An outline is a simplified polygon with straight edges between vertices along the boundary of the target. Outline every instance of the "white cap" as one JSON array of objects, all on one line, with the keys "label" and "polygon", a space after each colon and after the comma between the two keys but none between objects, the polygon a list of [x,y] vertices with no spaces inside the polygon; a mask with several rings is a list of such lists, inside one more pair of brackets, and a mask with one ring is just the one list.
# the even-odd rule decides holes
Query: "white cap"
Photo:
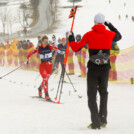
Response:
[{"label": "white cap", "polygon": [[105,16],[103,14],[99,13],[94,17],[94,23],[97,24],[104,24],[105,20]]}]

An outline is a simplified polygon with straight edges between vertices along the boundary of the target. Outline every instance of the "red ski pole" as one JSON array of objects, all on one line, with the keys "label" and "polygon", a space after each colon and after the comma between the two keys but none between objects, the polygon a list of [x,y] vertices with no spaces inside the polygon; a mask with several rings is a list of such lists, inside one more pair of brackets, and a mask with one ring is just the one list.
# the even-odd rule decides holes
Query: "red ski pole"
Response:
[{"label": "red ski pole", "polygon": [[[82,7],[80,6],[76,6],[72,8],[70,12],[69,18],[72,18],[73,17],[71,28],[70,32],[72,33],[73,29],[74,23],[76,12],[78,7]],[[64,70],[61,74],[60,80],[59,83],[57,93],[59,91],[60,83],[61,85],[59,97],[59,101],[56,103],[60,104],[61,95],[63,86],[64,79],[65,73],[65,72]],[[70,47],[69,42],[68,40],[68,42],[65,55],[63,65],[64,63],[64,69],[66,69],[66,65],[68,57],[69,49],[69,45]],[[63,72],[64,72],[64,73],[63,74]],[[57,99],[57,98],[56,97],[56,99]]]},{"label": "red ski pole", "polygon": [[[80,6],[76,6],[72,8],[70,12],[69,18],[72,18],[73,17],[71,28],[70,32],[72,33],[73,31],[74,22],[76,13],[78,7],[82,7]],[[67,58],[68,60],[69,47],[70,46],[69,41],[68,42],[65,55],[64,60],[63,64],[64,62],[64,66],[66,69]]]}]

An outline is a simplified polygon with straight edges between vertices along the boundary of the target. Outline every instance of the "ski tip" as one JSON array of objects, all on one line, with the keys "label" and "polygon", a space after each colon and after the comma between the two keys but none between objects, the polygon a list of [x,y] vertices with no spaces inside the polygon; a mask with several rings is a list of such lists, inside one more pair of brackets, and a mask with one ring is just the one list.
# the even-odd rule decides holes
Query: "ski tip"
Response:
[{"label": "ski tip", "polygon": [[61,104],[59,100],[57,103],[57,104]]}]

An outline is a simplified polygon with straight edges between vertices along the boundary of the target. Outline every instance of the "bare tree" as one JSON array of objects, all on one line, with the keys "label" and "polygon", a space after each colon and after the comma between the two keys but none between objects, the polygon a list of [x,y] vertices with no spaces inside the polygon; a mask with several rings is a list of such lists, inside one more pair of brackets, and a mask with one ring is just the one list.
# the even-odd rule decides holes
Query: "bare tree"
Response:
[{"label": "bare tree", "polygon": [[17,15],[18,21],[22,28],[24,28],[23,15],[23,11],[19,10]]},{"label": "bare tree", "polygon": [[57,1],[55,0],[50,0],[50,11],[53,17],[53,21],[57,20],[56,19],[56,15],[57,5]]},{"label": "bare tree", "polygon": [[2,23],[3,29],[3,34],[5,34],[6,28],[7,19],[7,15],[8,13],[7,8],[1,8],[0,13],[0,19]]},{"label": "bare tree", "polygon": [[13,24],[17,23],[18,21],[17,17],[15,16],[11,13],[9,13],[7,18],[7,22],[9,27],[8,27],[10,30],[11,35],[12,34],[12,30]]},{"label": "bare tree", "polygon": [[[21,21],[21,24],[23,28],[29,26],[27,27],[32,26],[38,21],[38,16],[39,18],[38,13],[38,8],[39,0],[30,0],[29,3],[25,3],[25,2],[21,4],[20,8],[21,12],[19,13],[22,14],[18,16],[21,16],[23,19],[23,21]],[[30,22],[29,24],[29,19],[33,20],[32,25]]]},{"label": "bare tree", "polygon": [[78,3],[76,2],[81,2],[83,0],[68,0],[68,1],[73,3],[73,6],[75,6],[75,2]]},{"label": "bare tree", "polygon": [[30,7],[29,5],[31,12],[32,12],[31,17],[33,20],[32,24],[30,25],[33,26],[38,22],[39,16],[38,6],[40,2],[40,0],[30,0]]},{"label": "bare tree", "polygon": [[30,6],[24,3],[22,3],[20,7],[22,11],[21,14],[23,15],[21,17],[23,18],[23,22],[21,22],[21,25],[24,27],[22,28],[29,26],[28,19],[30,15],[29,16],[30,12],[30,8],[27,6]]}]

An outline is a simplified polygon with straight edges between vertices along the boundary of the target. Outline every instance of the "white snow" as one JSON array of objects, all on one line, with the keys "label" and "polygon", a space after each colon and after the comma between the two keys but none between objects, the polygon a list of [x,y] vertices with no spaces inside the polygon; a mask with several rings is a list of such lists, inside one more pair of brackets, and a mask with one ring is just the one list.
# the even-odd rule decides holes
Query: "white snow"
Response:
[{"label": "white snow", "polygon": [[[86,84],[86,79],[80,78],[76,76],[69,76],[74,84],[75,88],[77,89],[78,93],[74,93],[72,86],[69,84],[64,83],[63,88],[63,93],[61,99],[61,104],[55,104],[43,101],[43,100],[35,98],[33,97],[37,96],[37,87],[40,85],[41,79],[40,77],[35,81],[39,73],[31,71],[19,70],[0,80],[0,133],[3,134],[47,134],[64,134],[62,133],[69,134],[95,134],[99,133],[104,134],[133,134],[134,130],[134,122],[133,124],[134,116],[134,107],[133,109],[134,103],[134,85],[118,85],[110,83],[108,88],[109,92],[108,111],[108,124],[105,129],[97,130],[89,130],[85,127],[90,124],[90,113],[88,109],[87,102],[87,98],[86,91],[87,93]],[[57,90],[59,77],[60,72],[56,78],[54,73],[49,81],[50,97],[54,98]],[[12,70],[14,68],[6,68],[0,67],[1,76]],[[78,94],[84,96],[80,99],[78,98]],[[65,77],[65,80],[68,81],[68,77]],[[72,94],[69,96],[69,92]],[[52,91],[53,87],[55,89]]]},{"label": "white snow", "polygon": [[[6,26],[5,31],[6,29],[5,33],[7,34],[11,34],[19,31],[23,31],[22,21],[23,19],[23,15],[22,11],[23,12],[20,8],[20,4],[21,6],[22,2],[21,0],[19,1],[15,1],[11,0],[9,1],[6,1],[10,3],[7,3],[7,5],[1,7],[0,6],[2,14],[5,15],[6,19]],[[1,26],[0,32],[4,31],[3,30],[1,19],[0,20],[0,28]],[[30,19],[28,19],[28,22],[30,23],[33,21]],[[9,23],[11,21],[12,25],[12,29]],[[23,1],[23,2],[27,2],[27,4],[29,0],[27,0]],[[4,12],[6,13],[3,13]]]},{"label": "white snow", "polygon": [[[23,11],[24,10],[20,9],[20,5],[24,2],[28,4],[29,2],[29,0],[21,0],[17,1],[14,0],[10,1],[9,2],[7,5],[1,7],[1,12],[6,11],[6,16],[7,18],[12,17],[13,24],[12,25],[12,32],[11,29],[10,25],[7,25],[8,23],[8,21],[6,22],[6,33],[12,34],[13,33],[17,33],[19,31],[20,36],[24,36],[23,35],[24,26],[28,28],[28,32],[30,29],[30,33],[35,34],[39,32],[41,32],[47,29],[50,24],[51,26],[52,22],[52,17],[49,11],[49,1],[47,0],[40,0],[38,8],[39,12],[39,20],[35,26],[31,28],[29,28],[29,26],[32,22],[33,20],[29,18],[27,20],[29,25],[27,27],[27,25],[24,21],[24,25],[23,22]],[[0,32],[4,31],[3,30],[1,19],[0,18],[0,28],[1,26]],[[29,11],[25,11],[25,13],[30,14],[30,9]],[[47,17],[48,15],[48,19]],[[23,37],[19,37],[21,38]],[[1,18],[1,15],[0,17]]]},{"label": "white snow", "polygon": [[[86,79],[80,78],[76,75],[70,77],[74,85],[77,90],[77,93],[74,92],[72,87],[70,84],[64,83],[63,88],[63,93],[61,99],[62,104],[57,104],[49,103],[34,97],[37,96],[37,89],[41,82],[41,76],[36,80],[39,74],[38,72],[32,71],[28,71],[19,69],[19,70],[0,80],[0,134],[66,134],[134,134],[134,85],[126,84],[117,84],[109,83],[108,92],[109,90],[108,111],[108,124],[105,129],[97,130],[90,130],[86,128],[91,122],[90,119],[90,113],[87,105],[86,84]],[[123,36],[123,39],[118,43],[121,49],[127,48],[133,45],[134,39],[133,40],[134,30],[134,22],[131,21],[131,17],[133,14],[133,8],[134,0],[111,0],[111,4],[109,6],[108,0],[82,0],[79,4],[83,6],[77,13],[74,29],[75,34],[80,33],[84,34],[86,32],[90,30],[93,25],[93,18],[96,13],[101,12],[105,14],[107,20],[111,21],[119,30]],[[59,28],[54,33],[64,37],[65,30],[70,30],[71,22],[68,18],[69,13],[71,9],[62,9],[62,13],[60,14],[61,24]],[[60,73],[56,76],[57,75],[53,74],[49,81],[50,96],[54,99],[57,90]],[[0,67],[0,77],[9,72],[15,68],[9,67]],[[72,5],[72,4],[67,2],[67,0],[60,0],[59,6]],[[127,12],[129,19],[124,18]],[[121,20],[118,20],[119,13],[121,16]],[[78,95],[84,96],[79,100]],[[69,81],[67,77],[65,77],[65,81]],[[126,7],[123,6],[124,2],[126,2]],[[36,38],[32,40],[35,42]]]},{"label": "white snow", "polygon": [[[128,1],[122,0],[111,0],[111,4],[109,4],[109,0],[83,0],[80,2],[75,4],[80,5],[84,7],[80,8],[79,9],[77,12],[75,21],[74,26],[74,30],[73,30],[75,34],[82,34],[82,35],[90,30],[94,24],[94,16],[98,13],[100,12],[104,14],[107,21],[111,22],[121,33],[123,38],[122,39],[122,40],[118,42],[120,49],[124,49],[134,45],[134,37],[133,39],[134,31],[134,21],[133,23],[131,17],[134,16],[133,9],[134,1],[132,0],[126,0]],[[68,19],[69,13],[70,13],[70,9],[68,8],[60,8],[61,13],[59,13],[59,20],[61,20],[61,24],[59,29],[55,30],[56,33],[61,35],[61,37],[64,36],[66,31],[70,31],[72,20],[73,19]],[[61,7],[66,6],[72,6],[72,3],[69,3],[68,0],[60,0],[59,5],[57,5]],[[118,15],[121,15],[121,20],[118,19]],[[128,14],[128,19],[126,19],[126,14]],[[126,3],[126,5],[124,8],[124,3]]]},{"label": "white snow", "polygon": [[39,20],[37,24],[32,28],[32,33],[36,34],[36,33],[44,31],[52,24],[52,17],[50,12],[49,11],[49,6],[48,6],[50,2],[51,1],[45,0],[40,0],[39,7],[38,5],[39,15]]}]

